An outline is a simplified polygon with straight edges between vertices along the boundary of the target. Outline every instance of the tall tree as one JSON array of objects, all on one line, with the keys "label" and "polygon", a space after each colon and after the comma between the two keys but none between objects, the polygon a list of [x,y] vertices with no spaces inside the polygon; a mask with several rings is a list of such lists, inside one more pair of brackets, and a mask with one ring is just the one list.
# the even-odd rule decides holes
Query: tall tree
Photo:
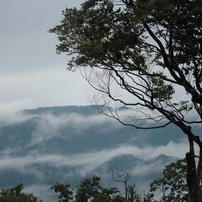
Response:
[{"label": "tall tree", "polygon": [[[56,33],[60,42],[57,46],[57,53],[65,52],[71,56],[68,65],[68,69],[75,70],[79,68],[85,70],[84,75],[90,85],[102,93],[102,97],[98,95],[94,97],[95,104],[112,105],[112,100],[115,104],[115,107],[125,106],[130,109],[131,114],[127,116],[122,117],[123,111],[109,109],[108,116],[111,116],[123,124],[132,126],[136,128],[157,128],[164,127],[171,123],[179,127],[185,134],[188,138],[190,151],[186,153],[187,163],[187,183],[189,190],[190,202],[198,202],[199,186],[201,182],[202,142],[198,135],[193,132],[193,125],[197,125],[201,126],[202,118],[202,35],[202,4],[201,0],[120,0],[121,5],[115,5],[111,0],[87,0],[82,4],[80,9],[74,8],[66,8],[62,13],[64,17],[61,24],[49,30],[49,32]],[[200,151],[198,165],[196,165],[194,155],[194,143],[198,146]],[[149,125],[142,125],[146,121],[156,122]],[[101,97],[103,101],[100,104]]]}]

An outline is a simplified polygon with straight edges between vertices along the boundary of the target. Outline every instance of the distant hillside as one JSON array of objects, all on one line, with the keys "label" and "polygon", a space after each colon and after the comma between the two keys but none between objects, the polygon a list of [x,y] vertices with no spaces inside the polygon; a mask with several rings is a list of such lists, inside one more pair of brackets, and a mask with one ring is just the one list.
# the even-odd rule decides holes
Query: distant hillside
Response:
[{"label": "distant hillside", "polygon": [[[54,107],[31,109],[27,109],[17,113],[24,117],[21,121],[17,120],[11,124],[0,127],[0,161],[0,188],[5,188],[14,186],[21,181],[27,187],[30,192],[34,192],[50,202],[50,196],[55,194],[48,188],[57,182],[69,183],[74,186],[78,185],[81,180],[96,174],[100,175],[103,185],[108,186],[117,184],[111,179],[111,167],[123,169],[132,174],[130,182],[138,185],[140,191],[145,187],[147,187],[152,180],[161,176],[161,172],[165,165],[177,159],[180,155],[180,151],[186,151],[186,137],[179,129],[172,125],[156,130],[136,130],[135,128],[123,126],[114,120],[98,113],[93,106],[67,106],[63,107]],[[175,156],[174,147],[179,149]],[[41,187],[46,187],[43,192],[39,190]]]},{"label": "distant hillside", "polygon": [[97,114],[97,111],[95,107],[91,106],[55,106],[53,107],[42,107],[35,109],[27,109],[23,110],[25,113],[38,115],[46,113],[50,113],[57,116],[62,114],[66,114],[75,113],[82,114],[86,116],[93,115],[93,114]]}]

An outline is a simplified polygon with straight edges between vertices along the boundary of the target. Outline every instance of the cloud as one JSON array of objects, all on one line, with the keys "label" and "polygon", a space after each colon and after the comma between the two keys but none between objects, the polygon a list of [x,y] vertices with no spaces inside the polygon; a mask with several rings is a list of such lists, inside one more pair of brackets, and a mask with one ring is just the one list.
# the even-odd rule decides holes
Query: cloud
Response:
[{"label": "cloud", "polygon": [[[68,72],[66,72],[67,62],[67,57],[65,54],[58,56],[55,52],[55,46],[58,42],[57,37],[54,35],[46,32],[51,28],[58,24],[62,18],[61,10],[65,9],[67,7],[79,6],[82,2],[82,0],[61,0],[59,1],[55,0],[51,1],[47,0],[37,1],[28,1],[24,0],[12,1],[8,1],[0,0],[1,4],[0,20],[1,31],[1,55],[0,68],[1,72],[0,79],[0,88],[1,94],[0,103],[9,103],[15,100],[23,100],[28,99],[35,103],[35,107],[52,106],[59,106],[75,104],[76,105],[82,105],[86,103],[86,92],[89,86],[84,80],[81,75]],[[21,109],[25,108],[23,105]]]},{"label": "cloud", "polygon": [[[93,127],[99,127],[101,131],[98,133],[103,133],[117,130],[123,126],[115,121],[115,120],[99,114],[87,116],[75,113],[55,115],[48,113],[38,115],[34,115],[27,113],[22,113],[24,111],[16,112],[16,110],[31,103],[30,100],[23,100],[21,101],[16,101],[8,104],[2,103],[0,105],[0,113],[4,115],[0,119],[2,125],[18,123],[28,120],[35,117],[36,127],[32,133],[30,138],[26,144],[26,148],[30,147],[34,145],[39,145],[43,146],[45,142],[53,138],[67,138],[73,136],[82,136],[85,131],[87,131]],[[135,157],[142,159],[150,159],[162,154],[172,156],[179,158],[184,158],[185,153],[188,151],[187,139],[182,139],[182,141],[178,144],[174,142],[170,142],[166,145],[155,147],[144,145],[144,147],[130,146],[124,144],[108,149],[103,149],[99,151],[94,150],[87,153],[77,154],[69,156],[47,154],[41,153],[36,150],[32,150],[24,157],[12,158],[11,154],[16,152],[14,151],[19,149],[17,148],[8,148],[0,152],[3,158],[0,161],[4,161],[4,163],[0,163],[0,169],[4,169],[7,167],[12,167],[13,163],[17,167],[21,168],[27,165],[35,163],[43,163],[47,162],[54,166],[86,166],[87,171],[93,169],[112,158],[118,155],[131,154]],[[144,130],[139,132],[144,133]],[[65,135],[63,134],[65,129]],[[22,150],[25,148],[19,148]],[[88,165],[91,165],[88,169]]]},{"label": "cloud", "polygon": [[[184,158],[184,156],[187,151],[187,146],[184,142],[178,144],[171,142],[165,146],[153,147],[148,147],[142,148],[131,146],[121,146],[116,148],[110,149],[106,149],[99,151],[91,151],[91,152],[67,156],[68,155],[52,155],[44,154],[36,155],[38,154],[32,155],[30,154],[26,156],[22,157],[11,157],[6,155],[0,159],[0,170],[14,168],[17,170],[20,170],[24,172],[30,172],[37,173],[36,176],[40,175],[36,171],[31,169],[33,164],[42,164],[44,163],[54,167],[82,167],[79,174],[83,175],[82,172],[86,173],[90,173],[105,162],[108,161],[114,157],[125,154],[132,154],[134,157],[147,160],[158,156],[162,154],[179,158]],[[146,172],[143,169],[142,172]],[[140,170],[142,169],[137,169]]]},{"label": "cloud", "polygon": [[[97,150],[95,146],[93,150],[89,150],[86,152],[82,152],[74,154],[64,153],[53,153],[50,146],[50,152],[42,152],[43,148],[50,145],[46,144],[50,140],[56,138],[64,138],[61,130],[67,128],[67,132],[65,138],[72,135],[77,136],[78,139],[83,135],[84,131],[87,131],[93,127],[101,128],[102,132],[112,132],[123,127],[114,120],[99,114],[88,116],[75,113],[56,115],[50,113],[46,113],[39,115],[32,115],[28,113],[14,113],[14,111],[24,105],[29,104],[29,100],[24,100],[8,104],[1,105],[0,110],[6,112],[10,110],[10,115],[4,123],[8,123],[12,124],[25,121],[31,118],[35,117],[36,128],[35,128],[28,141],[24,147],[14,147],[6,148],[1,151],[0,166],[0,171],[11,170],[31,176],[36,178],[37,183],[42,184],[46,181],[49,176],[53,177],[53,172],[57,173],[65,179],[71,179],[77,177],[83,179],[91,175],[101,173],[100,168],[105,165],[105,163],[116,157],[123,155],[132,155],[136,158],[140,159],[143,163],[135,165],[128,171],[132,173],[133,176],[143,177],[154,171],[161,173],[162,170],[167,162],[159,160],[153,162],[149,160],[162,154],[179,158],[184,158],[185,154],[188,150],[187,139],[182,139],[181,143],[170,142],[166,145],[157,146],[157,147],[145,145],[141,147],[135,146],[131,143],[130,145],[123,142],[121,145]],[[34,185],[29,190],[33,189],[37,194],[42,195],[41,191],[36,191]],[[72,134],[68,132],[69,126],[74,133]],[[107,123],[109,127],[104,127]],[[48,187],[42,187],[44,190]],[[141,133],[145,133],[142,129]],[[26,151],[24,153],[19,151]],[[147,164],[143,162],[150,162]]]},{"label": "cloud", "polygon": [[51,202],[55,202],[57,200],[55,196],[54,198],[55,192],[49,188],[54,185],[38,184],[34,184],[30,186],[25,186],[25,189],[24,187],[23,192],[28,193],[32,193],[40,199],[45,202],[46,201]]},{"label": "cloud", "polygon": [[7,103],[0,103],[0,115],[1,113],[0,120],[0,127],[1,127],[12,124],[20,123],[29,119],[34,116],[28,114],[24,114],[22,111],[18,111],[25,107],[29,107],[34,105],[33,101],[29,99],[25,99],[23,100],[17,100]]},{"label": "cloud", "polygon": [[[39,107],[57,106],[76,105],[83,105],[87,102],[86,98],[86,94],[90,94],[94,92],[94,91],[82,77],[78,72],[74,73],[66,71],[66,63],[61,63],[57,65],[46,65],[48,66],[47,70],[45,65],[39,70],[33,68],[28,71],[20,72],[13,74],[4,74],[0,76],[0,89],[2,94],[0,101],[5,103],[10,102],[14,100],[26,100],[28,99],[32,101],[34,105],[31,106],[32,108]],[[21,106],[24,110],[26,106]]]},{"label": "cloud", "polygon": [[[83,175],[92,171],[107,161],[119,155],[130,154],[137,158],[146,160],[151,159],[162,154],[179,158],[184,158],[188,148],[187,139],[182,139],[181,143],[170,142],[166,145],[162,145],[155,147],[145,145],[142,147],[135,146],[124,143],[121,145],[112,148],[96,150],[96,148],[87,152],[68,155],[45,153],[31,146],[38,145],[43,146],[45,142],[53,138],[68,138],[68,136],[82,136],[84,132],[91,128],[93,126],[105,126],[107,122],[110,127],[101,127],[102,132],[113,130],[117,130],[121,125],[114,121],[114,120],[99,114],[95,115],[87,116],[75,113],[56,115],[49,113],[38,115],[33,115],[21,112],[18,113],[14,112],[17,108],[30,102],[26,100],[24,101],[10,103],[9,105],[3,104],[0,105],[0,109],[1,113],[5,113],[5,116],[1,117],[1,123],[6,124],[11,124],[23,122],[31,118],[36,117],[35,122],[37,123],[35,129],[31,135],[31,137],[24,147],[28,148],[30,147],[34,148],[28,151],[26,156],[16,156],[16,151],[26,149],[21,147],[17,147],[7,148],[1,151],[0,169],[14,168],[28,172],[36,173],[36,175],[40,175],[37,171],[31,169],[33,164],[48,164],[54,167],[78,167],[78,171]],[[61,131],[65,126],[68,132],[64,135]],[[69,133],[68,134],[69,126],[73,132]]]},{"label": "cloud", "polygon": [[[184,139],[178,144],[170,141],[167,145],[155,147],[145,145],[144,147],[140,147],[136,146],[123,144],[112,148],[96,150],[91,150],[85,153],[69,154],[49,154],[40,152],[37,148],[28,151],[25,156],[19,155],[20,156],[14,155],[18,149],[18,148],[7,148],[1,152],[0,165],[0,171],[9,170],[11,169],[17,172],[23,173],[23,175],[29,175],[34,176],[39,184],[43,184],[46,180],[47,176],[47,172],[52,176],[54,170],[65,179],[78,178],[84,179],[90,175],[97,174],[102,174],[99,169],[105,162],[109,161],[115,157],[127,154],[131,155],[142,160],[143,162],[163,154],[180,158],[184,158],[184,156],[187,151],[187,143]],[[120,126],[113,120],[99,114],[94,116],[83,116],[79,114],[63,114],[58,116],[49,113],[43,114],[37,117],[37,128],[32,134],[32,139],[30,139],[31,144],[26,146],[30,146],[36,144],[41,144],[42,147],[45,141],[58,136],[60,129],[64,126],[70,126],[74,129],[75,135],[82,136],[82,131],[87,130],[94,125],[103,125],[110,121],[111,129],[118,127]],[[160,160],[147,164],[143,163],[135,165],[130,170],[126,170],[132,173],[133,176],[143,177],[154,171],[161,173],[166,163]],[[47,185],[33,185],[26,190],[38,196],[39,195],[47,199],[44,201],[51,201],[47,198],[51,193]],[[23,114],[25,117],[21,121],[28,119],[30,116]],[[141,181],[138,185],[138,187],[144,187]],[[49,170],[43,170],[47,165]],[[13,123],[14,123],[17,116],[14,116]],[[68,172],[64,172],[64,170],[68,170]],[[24,150],[26,148],[19,148]]]},{"label": "cloud", "polygon": [[[36,121],[37,122],[37,126],[35,130],[32,135],[31,145],[38,144],[39,144],[44,141],[46,141],[52,138],[57,137],[63,137],[64,139],[64,134],[61,133],[60,130],[65,127],[67,128],[66,135],[65,133],[65,138],[69,138],[67,137],[70,136],[75,135],[73,136],[81,135],[87,130],[93,127],[101,126],[107,123],[111,123],[112,124],[108,127],[107,125],[107,128],[103,127],[100,132],[100,133],[106,131],[104,130],[108,130],[108,131],[114,127],[118,128],[122,126],[123,125],[118,124],[112,119],[104,116],[100,114],[90,116],[86,116],[76,113],[64,114],[58,115],[56,116],[50,113],[47,113],[40,115]],[[67,132],[70,131],[71,129],[71,132]]]}]

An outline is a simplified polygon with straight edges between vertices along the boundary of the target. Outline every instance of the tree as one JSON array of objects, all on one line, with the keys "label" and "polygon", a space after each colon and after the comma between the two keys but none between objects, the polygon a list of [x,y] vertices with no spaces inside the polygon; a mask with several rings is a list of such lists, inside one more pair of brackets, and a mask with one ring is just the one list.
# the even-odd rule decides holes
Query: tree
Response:
[{"label": "tree", "polygon": [[167,165],[163,171],[163,178],[159,179],[153,181],[150,186],[151,190],[149,191],[154,192],[159,192],[159,189],[162,194],[160,201],[167,202],[176,202],[174,201],[184,202],[189,201],[188,192],[188,188],[186,182],[186,176],[187,168],[186,159],[181,159],[176,162],[168,165]]},{"label": "tree", "polygon": [[128,181],[131,175],[131,173],[129,173],[121,169],[115,168],[117,171],[114,171],[113,167],[112,169],[111,167],[112,174],[112,178],[115,182],[119,182],[124,184],[125,195],[125,199],[128,200],[129,197],[128,196],[129,188]]},{"label": "tree", "polygon": [[[94,96],[94,102],[100,106],[108,106],[109,113],[107,115],[113,117],[123,124],[131,126],[140,129],[148,129],[165,127],[169,124],[174,124],[182,130],[188,138],[189,144],[189,151],[186,155],[187,163],[187,182],[190,202],[198,202],[199,186],[201,182],[202,142],[198,134],[194,133],[193,129],[193,125],[197,125],[201,126],[202,118],[202,35],[202,5],[201,0],[121,0],[122,5],[116,6],[109,0],[87,0],[82,4],[80,9],[74,8],[66,8],[62,13],[64,17],[61,24],[48,31],[57,34],[60,43],[57,46],[57,53],[65,52],[72,57],[68,63],[68,69],[73,70],[79,69],[84,70],[83,74],[91,86],[98,90],[101,94]],[[199,147],[199,160],[196,166],[194,144]],[[115,110],[123,106],[130,109],[130,114],[126,117],[122,110]],[[144,121],[149,121],[150,125],[143,125]],[[106,114],[100,107],[98,110]],[[180,92],[180,99],[176,99]],[[114,110],[109,107],[114,105]]]},{"label": "tree", "polygon": [[85,179],[81,182],[79,187],[77,188],[76,195],[75,197],[77,202],[89,202],[87,201],[93,197],[93,196],[97,194],[99,187],[98,188],[100,179],[98,176],[94,176],[90,179]]},{"label": "tree", "polygon": [[22,191],[24,188],[23,184],[21,183],[16,186],[12,188],[10,188],[6,190],[2,189],[2,191],[0,193],[0,201],[3,202],[42,202],[42,200],[39,200],[37,197],[30,193],[23,193]]},{"label": "tree", "polygon": [[[87,201],[94,202],[116,202],[120,201],[121,202],[125,202],[123,197],[119,195],[120,193],[117,189],[117,188],[110,187],[112,188],[102,188],[100,185],[100,177],[96,176],[91,177],[93,178],[87,178],[83,180],[77,188],[75,194],[74,198],[73,195],[73,190],[69,190],[70,186],[69,184],[61,184],[57,183],[53,186],[51,187],[56,193],[60,193],[58,197],[60,199],[62,199],[57,202],[68,202],[72,201],[77,202],[89,202]],[[75,200],[72,199],[75,198]]]},{"label": "tree", "polygon": [[[176,202],[174,201],[184,202],[189,201],[188,188],[186,181],[187,171],[187,165],[186,158],[182,159],[180,159],[168,165],[166,165],[164,170],[163,171],[163,177],[160,179],[154,180],[150,185],[150,192],[156,192],[159,196],[159,191],[161,192],[162,196],[160,200],[160,201],[165,202]],[[202,192],[201,187],[200,185],[199,199],[201,202],[202,196]]]},{"label": "tree", "polygon": [[73,198],[73,191],[69,190],[70,186],[69,184],[61,184],[57,182],[56,183],[56,184],[50,188],[52,189],[57,193],[59,192],[60,193],[58,197],[59,198],[58,202],[70,202]]},{"label": "tree", "polygon": [[87,178],[83,180],[77,188],[74,197],[73,194],[73,190],[70,190],[70,185],[68,184],[63,184],[57,183],[53,186],[51,187],[56,193],[60,193],[58,197],[59,198],[58,202],[111,202],[152,202],[150,201],[155,202],[155,200],[153,200],[153,194],[147,194],[147,195],[143,197],[137,193],[135,189],[135,185],[129,185],[127,189],[128,195],[127,200],[116,187],[104,188],[100,186],[100,177],[96,176],[91,177],[93,178]]},{"label": "tree", "polygon": [[134,185],[128,185],[128,181],[131,175],[132,174],[121,169],[115,168],[115,171],[112,167],[111,169],[112,173],[112,179],[116,182],[122,183],[124,184],[125,196],[125,201],[130,202],[151,202],[151,201],[155,202],[156,201],[152,198],[154,197],[153,193],[147,193],[146,195],[142,196],[140,194],[139,195],[135,189],[136,186]]}]

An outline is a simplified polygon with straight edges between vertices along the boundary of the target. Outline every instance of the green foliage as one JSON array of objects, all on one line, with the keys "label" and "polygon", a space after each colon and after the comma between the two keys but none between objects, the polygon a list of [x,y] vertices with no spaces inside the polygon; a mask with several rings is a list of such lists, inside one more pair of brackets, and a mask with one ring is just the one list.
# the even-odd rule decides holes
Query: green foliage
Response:
[{"label": "green foliage", "polygon": [[68,202],[72,200],[73,198],[73,193],[70,189],[69,191],[70,185],[68,184],[59,184],[57,181],[56,184],[50,188],[52,189],[57,193],[59,192],[60,193],[58,197],[59,198],[58,202]]},{"label": "green foliage", "polygon": [[[96,86],[89,81],[96,89],[109,95],[112,100],[121,102],[123,105],[134,106],[140,105],[150,109],[157,109],[167,119],[174,123],[173,115],[182,118],[184,116],[182,112],[186,113],[192,109],[189,107],[182,107],[180,102],[176,106],[171,101],[175,92],[175,86],[182,87],[191,97],[197,112],[202,116],[199,107],[202,101],[201,93],[202,89],[201,83],[202,73],[201,69],[202,45],[201,29],[202,23],[202,3],[198,0],[190,1],[158,0],[134,1],[122,0],[122,6],[116,6],[109,0],[87,0],[82,4],[80,9],[74,8],[66,8],[62,13],[64,17],[60,24],[49,30],[49,32],[57,34],[60,43],[57,46],[57,53],[65,52],[72,57],[68,64],[68,69],[72,70],[73,68],[88,66],[110,71],[110,79],[114,80],[123,90],[140,100],[140,103],[128,103],[123,99],[116,99],[111,93],[110,87]],[[170,110],[166,110],[165,106],[170,107]]]},{"label": "green foliage", "polygon": [[110,188],[103,188],[102,187],[101,192],[99,192],[95,193],[92,200],[90,201],[93,202],[109,202],[107,201],[111,202],[115,201],[117,198],[117,201],[121,201],[122,200],[123,202],[123,197],[122,197],[118,195],[115,195],[120,192],[116,189],[118,188],[114,188],[112,187]]},{"label": "green foliage", "polygon": [[0,201],[3,202],[42,202],[42,200],[40,200],[35,196],[33,194],[27,193],[23,193],[22,191],[24,187],[22,183],[21,183],[16,186],[12,188],[10,188],[6,190],[2,189],[2,191],[0,193]]},{"label": "green foliage", "polygon": [[[128,11],[122,13],[121,9],[113,10],[113,5],[111,1],[104,1],[101,4],[97,1],[86,1],[82,6],[80,10],[75,8],[71,9],[66,9],[62,12],[65,18],[61,21],[61,25],[59,25],[49,31],[58,35],[58,38],[61,44],[57,46],[57,53],[66,52],[71,55],[75,53],[80,53],[75,57],[73,57],[69,64],[71,67],[77,65],[92,65],[100,64],[100,59],[109,59],[114,57],[121,60],[125,61],[129,58],[133,58],[133,60],[139,61],[139,66],[143,62],[144,64],[144,57],[139,55],[140,51],[139,45],[141,40],[138,39],[138,36],[140,36],[141,32],[138,28],[136,29],[132,20],[134,18],[132,13]],[[134,44],[136,48],[134,52]],[[133,51],[129,50],[133,47]]]},{"label": "green foliage", "polygon": [[[201,148],[202,142],[198,135],[191,130],[194,124],[202,124],[202,118],[202,37],[201,33],[202,21],[202,5],[201,0],[146,0],[142,1],[122,0],[123,6],[116,6],[109,0],[87,0],[82,4],[80,9],[74,8],[70,9],[68,8],[63,11],[63,18],[61,24],[48,31],[58,35],[59,43],[57,46],[57,53],[65,52],[72,57],[68,64],[70,70],[80,67],[86,70],[86,67],[92,67],[89,74],[84,74],[91,85],[104,96],[101,96],[102,104],[111,106],[110,101],[115,101],[115,106],[120,105],[130,107],[133,113],[133,117],[127,120],[118,113],[118,110],[109,110],[107,115],[116,119],[123,124],[132,126],[136,128],[145,128],[141,125],[146,120],[153,120],[156,126],[146,128],[157,128],[164,127],[173,122],[178,127],[189,137],[189,141],[193,141]],[[193,168],[188,179],[194,179],[189,182],[190,197],[197,198],[197,191],[201,182],[200,174],[202,170],[200,165],[198,171],[189,164],[188,168]],[[183,100],[173,101],[174,95],[179,96],[177,92],[185,92],[188,96],[184,96]],[[122,97],[114,93],[114,84],[121,90]],[[94,98],[96,104],[99,104],[100,95]],[[191,160],[187,162],[194,162],[194,154]],[[191,118],[187,115],[192,110]],[[95,73],[93,78],[92,76],[93,69]],[[105,99],[107,94],[109,100]],[[95,72],[98,68],[99,73]],[[199,162],[201,162],[202,156],[200,158]],[[133,98],[128,100],[128,97]]]},{"label": "green foliage", "polygon": [[[135,190],[136,185],[127,185],[127,199],[122,195],[118,189],[113,187],[109,188],[104,188],[100,187],[100,177],[94,176],[88,179],[84,179],[77,188],[75,195],[75,200],[73,200],[73,192],[69,190],[70,185],[65,185],[57,183],[51,188],[56,192],[60,192],[59,198],[64,200],[59,200],[58,202],[68,201],[81,202],[140,202],[184,202],[189,201],[188,189],[186,181],[186,177],[187,167],[186,159],[181,159],[166,166],[162,173],[163,177],[160,179],[154,180],[150,185],[150,192],[143,196],[137,193],[136,188]],[[154,199],[154,195],[159,195],[160,191],[162,196],[159,200]]]},{"label": "green foliage", "polygon": [[175,202],[177,201],[182,202],[189,201],[188,194],[188,189],[186,181],[186,176],[187,168],[186,159],[182,159],[168,165],[166,167],[163,171],[163,178],[156,180],[153,181],[150,186],[151,188],[150,192],[156,192],[161,191],[163,196],[161,197],[160,201],[167,202]]},{"label": "green foliage", "polygon": [[98,176],[94,176],[90,179],[86,179],[81,182],[79,187],[77,188],[76,195],[75,197],[77,202],[87,202],[92,196],[96,195],[98,191],[98,187],[100,179]]},{"label": "green foliage", "polygon": [[114,187],[106,188],[102,188],[100,185],[100,177],[96,176],[91,177],[93,178],[88,178],[83,180],[77,188],[75,194],[74,198],[73,196],[73,192],[74,191],[70,190],[69,191],[70,185],[61,184],[57,183],[55,185],[51,187],[56,193],[60,193],[58,197],[59,198],[58,202],[110,202],[144,202],[142,201],[150,202],[152,198],[153,194],[148,194],[145,198],[139,195],[135,190],[135,186],[129,186],[128,189],[128,198],[127,200],[123,197],[118,189]]},{"label": "green foliage", "polygon": [[[177,201],[182,202],[190,201],[189,196],[189,192],[187,184],[187,163],[186,159],[181,159],[177,161],[168,165],[167,165],[163,171],[163,178],[155,180],[150,184],[150,191],[154,193],[162,192],[162,196],[160,200],[158,201],[167,202],[173,202]],[[198,192],[199,201],[201,201],[202,197],[201,186],[200,184]],[[198,159],[198,156],[194,157]]]}]

